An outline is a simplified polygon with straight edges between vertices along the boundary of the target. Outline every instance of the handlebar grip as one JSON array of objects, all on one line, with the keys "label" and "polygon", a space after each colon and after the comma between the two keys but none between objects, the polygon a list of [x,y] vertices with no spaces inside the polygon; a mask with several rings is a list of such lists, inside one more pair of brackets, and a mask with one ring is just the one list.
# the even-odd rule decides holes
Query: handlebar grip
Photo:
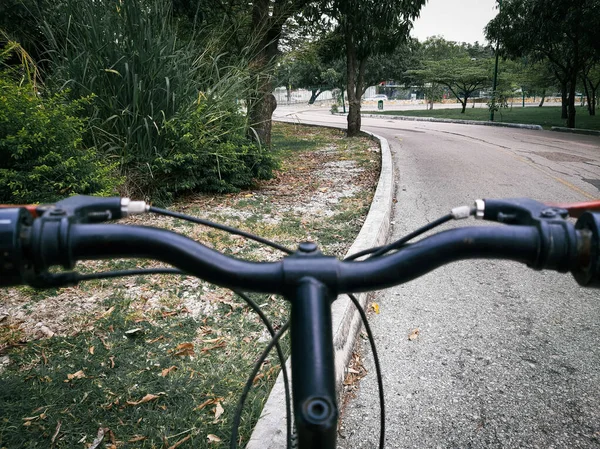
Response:
[{"label": "handlebar grip", "polygon": [[25,231],[25,225],[30,225],[32,220],[30,213],[24,208],[11,208],[7,209],[0,209],[0,287],[6,287],[24,284],[24,268],[25,262],[22,245],[22,235]]},{"label": "handlebar grip", "polygon": [[579,244],[578,252],[579,256],[578,265],[572,272],[573,276],[580,285],[588,287],[600,288],[600,213],[584,212],[578,220],[575,226],[581,237]]}]

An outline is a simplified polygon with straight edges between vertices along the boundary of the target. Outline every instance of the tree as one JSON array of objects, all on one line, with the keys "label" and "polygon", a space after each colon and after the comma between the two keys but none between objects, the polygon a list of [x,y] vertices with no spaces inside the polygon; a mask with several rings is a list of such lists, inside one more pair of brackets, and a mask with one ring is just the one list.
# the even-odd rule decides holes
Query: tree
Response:
[{"label": "tree", "polygon": [[291,51],[283,56],[278,64],[277,70],[275,76],[275,84],[279,86],[285,85],[290,99],[291,89],[296,88],[303,88],[311,90],[311,97],[308,103],[313,104],[321,93],[327,90],[337,87],[337,84],[333,84],[331,76],[332,64],[328,59],[327,50],[323,47],[328,44],[326,39],[315,42],[311,42],[296,50]]},{"label": "tree", "polygon": [[500,41],[500,52],[505,56],[517,58],[528,56],[533,62],[547,59],[551,62],[555,75],[561,86],[563,101],[563,118],[566,114],[567,126],[575,127],[575,94],[578,77],[588,61],[598,52],[598,35],[600,27],[599,0],[503,0],[502,7],[498,15],[486,26],[486,34],[489,41]]},{"label": "tree", "polygon": [[231,41],[231,51],[229,57],[234,60],[241,55],[248,60],[249,82],[249,93],[246,98],[248,122],[249,124],[248,137],[259,142],[263,145],[269,147],[271,142],[271,123],[272,115],[277,105],[272,93],[274,88],[273,78],[277,65],[277,61],[281,53],[279,48],[281,40],[285,38],[286,26],[293,17],[301,12],[311,0],[258,0],[251,2],[240,0],[172,0],[175,14],[196,25],[193,30],[202,34],[218,28],[228,30],[228,37]]},{"label": "tree", "polygon": [[322,0],[320,7],[321,11],[312,10],[313,17],[325,13],[330,20],[330,25],[335,26],[335,32],[343,38],[343,46],[346,58],[347,88],[349,107],[347,136],[355,136],[360,132],[361,124],[360,110],[361,104],[361,98],[366,88],[366,72],[369,59],[376,55],[386,55],[392,53],[394,49],[407,41],[409,31],[412,25],[412,21],[417,17],[426,0]]},{"label": "tree", "polygon": [[587,99],[588,112],[591,116],[595,116],[597,97],[597,92],[600,85],[600,61],[592,61],[583,68],[581,76]]},{"label": "tree", "polygon": [[439,95],[439,85],[444,86],[455,96],[462,106],[462,113],[464,113],[467,105],[468,99],[472,97],[473,93],[488,86],[491,78],[491,67],[490,63],[492,54],[490,48],[477,45],[461,44],[446,40],[440,37],[433,37],[426,40],[418,51],[421,58],[420,67],[409,71],[414,78],[415,82],[424,87],[429,98]]},{"label": "tree", "polygon": [[491,67],[488,60],[473,60],[468,57],[459,57],[451,59],[446,59],[439,61],[427,61],[425,69],[416,72],[421,74],[423,79],[431,83],[437,83],[447,87],[462,105],[462,109],[461,114],[465,112],[468,100],[477,91],[489,86],[490,81]]}]

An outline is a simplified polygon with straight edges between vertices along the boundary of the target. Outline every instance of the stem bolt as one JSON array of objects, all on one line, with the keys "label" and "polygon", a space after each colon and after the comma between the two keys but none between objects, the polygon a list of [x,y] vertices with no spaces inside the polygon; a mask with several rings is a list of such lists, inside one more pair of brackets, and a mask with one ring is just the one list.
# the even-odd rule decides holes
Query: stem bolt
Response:
[{"label": "stem bolt", "polygon": [[317,246],[314,242],[303,242],[299,244],[298,248],[299,252],[306,253],[311,253],[317,251],[318,247]]}]

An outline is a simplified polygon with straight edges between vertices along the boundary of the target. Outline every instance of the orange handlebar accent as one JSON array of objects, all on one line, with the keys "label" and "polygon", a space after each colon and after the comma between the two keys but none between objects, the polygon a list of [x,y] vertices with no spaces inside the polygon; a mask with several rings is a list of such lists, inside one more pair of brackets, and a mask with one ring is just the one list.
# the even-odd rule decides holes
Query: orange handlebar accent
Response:
[{"label": "orange handlebar accent", "polygon": [[40,205],[18,205],[0,204],[0,209],[5,208],[25,208],[30,213],[33,218],[37,218],[40,214],[38,212],[39,207],[40,209]]},{"label": "orange handlebar accent", "polygon": [[568,210],[571,217],[577,218],[581,216],[585,211],[600,211],[600,200],[596,200],[598,201],[593,201],[577,203],[563,204],[551,204],[550,206],[564,209]]}]

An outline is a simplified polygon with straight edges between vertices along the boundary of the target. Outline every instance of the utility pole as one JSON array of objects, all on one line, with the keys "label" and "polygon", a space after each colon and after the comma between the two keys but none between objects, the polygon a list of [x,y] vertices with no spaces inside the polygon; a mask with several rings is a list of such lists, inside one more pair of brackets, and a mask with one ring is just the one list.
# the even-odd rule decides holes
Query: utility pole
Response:
[{"label": "utility pole", "polygon": [[[493,79],[492,103],[492,107],[490,109],[490,116],[489,120],[494,122],[494,110],[496,106],[496,100],[497,78],[498,71],[499,55],[499,45],[500,39],[498,38],[496,49],[494,74]],[[502,0],[498,0],[499,12],[500,15]]]}]

